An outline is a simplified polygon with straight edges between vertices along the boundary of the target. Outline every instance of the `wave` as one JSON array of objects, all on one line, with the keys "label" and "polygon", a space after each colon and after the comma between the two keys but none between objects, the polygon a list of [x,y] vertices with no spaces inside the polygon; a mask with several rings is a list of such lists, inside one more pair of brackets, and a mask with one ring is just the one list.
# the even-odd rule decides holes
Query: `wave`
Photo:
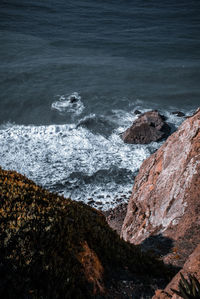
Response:
[{"label": "wave", "polygon": [[81,127],[86,128],[90,131],[95,134],[99,134],[105,137],[109,137],[116,128],[116,124],[114,123],[110,117],[107,117],[103,115],[97,115],[93,113],[91,113],[78,121],[78,125],[77,123],[76,127],[77,128]]},{"label": "wave", "polygon": [[[37,183],[51,190],[59,193],[76,200],[83,200],[88,203],[89,198],[93,198],[93,207],[98,202],[102,202],[102,208],[106,209],[116,204],[116,198],[121,191],[125,196],[131,189],[134,175],[144,159],[150,155],[150,150],[149,146],[130,145],[124,144],[120,137],[115,131],[107,138],[99,134],[95,134],[86,128],[80,126],[72,125],[28,126],[10,125],[0,127],[0,139],[1,149],[0,156],[1,166],[6,169],[14,169],[32,179]],[[160,145],[156,144],[151,144],[151,148],[156,148]],[[98,196],[102,196],[101,201]]]},{"label": "wave", "polygon": [[[72,124],[39,126],[33,126],[18,125],[9,123],[0,126],[0,141],[1,147],[0,156],[1,166],[6,169],[14,169],[32,179],[37,183],[53,191],[76,200],[88,203],[95,207],[106,209],[113,207],[119,203],[128,200],[133,185],[134,177],[143,161],[145,159],[159,148],[162,142],[157,143],[153,142],[148,145],[135,145],[125,144],[120,137],[120,133],[124,131],[138,116],[133,113],[136,108],[142,112],[149,110],[141,102],[137,102],[136,106],[128,112],[120,109],[111,111],[109,115],[103,115],[89,114],[81,118]],[[81,97],[76,92],[54,103],[59,112],[67,109],[68,113],[70,104],[81,103]],[[184,120],[171,112],[178,110],[171,106],[170,111],[161,111],[167,118],[167,122],[175,128]]]}]

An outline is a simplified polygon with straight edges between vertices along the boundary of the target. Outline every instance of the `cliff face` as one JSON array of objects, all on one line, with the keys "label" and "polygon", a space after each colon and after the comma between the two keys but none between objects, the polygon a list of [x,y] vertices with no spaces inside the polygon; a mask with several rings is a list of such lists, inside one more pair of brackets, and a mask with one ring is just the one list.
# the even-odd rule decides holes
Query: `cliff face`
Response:
[{"label": "cliff face", "polygon": [[[200,241],[200,158],[200,109],[193,116],[185,120],[178,130],[170,136],[157,152],[144,161],[136,178],[134,186],[123,225],[121,235],[125,240],[135,244],[139,244],[153,236],[161,236],[169,239],[174,242],[174,252],[171,252],[171,258],[176,260],[174,264],[183,265],[186,258],[194,249]],[[184,247],[184,242],[188,244]]]}]

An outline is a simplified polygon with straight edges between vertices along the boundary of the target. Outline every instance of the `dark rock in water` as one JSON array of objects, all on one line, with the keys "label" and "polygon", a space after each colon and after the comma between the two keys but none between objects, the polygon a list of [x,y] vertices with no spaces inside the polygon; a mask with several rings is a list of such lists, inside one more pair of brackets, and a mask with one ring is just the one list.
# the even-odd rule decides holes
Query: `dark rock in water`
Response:
[{"label": "dark rock in water", "polygon": [[186,115],[184,113],[179,111],[176,111],[171,113],[179,117],[184,117]]},{"label": "dark rock in water", "polygon": [[71,96],[69,99],[70,103],[74,103],[78,101],[78,98],[74,96]]},{"label": "dark rock in water", "polygon": [[157,110],[153,110],[155,111],[151,111],[141,114],[137,120],[133,122],[132,126],[125,131],[122,135],[122,138],[125,143],[136,144],[147,144],[153,141],[159,141],[169,136],[171,131],[170,127],[165,121],[165,117],[159,114]]},{"label": "dark rock in water", "polygon": [[137,110],[135,110],[134,113],[136,115],[141,114],[141,111]]}]

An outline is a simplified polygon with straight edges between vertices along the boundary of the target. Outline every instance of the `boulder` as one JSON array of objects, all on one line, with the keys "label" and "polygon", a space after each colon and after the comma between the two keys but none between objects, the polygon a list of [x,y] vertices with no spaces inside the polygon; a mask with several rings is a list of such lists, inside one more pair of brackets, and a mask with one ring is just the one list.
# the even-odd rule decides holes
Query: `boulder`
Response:
[{"label": "boulder", "polygon": [[170,132],[170,128],[169,126],[165,121],[165,120],[164,116],[160,115],[157,110],[153,110],[155,111],[151,111],[141,114],[138,118],[138,119],[133,122],[132,126],[125,131],[122,135],[122,138],[125,143],[136,144],[147,144],[153,141],[159,141],[169,136]]},{"label": "boulder", "polygon": [[179,117],[184,117],[185,115],[186,114],[180,111],[175,111],[171,113]]},{"label": "boulder", "polygon": [[141,114],[141,111],[137,110],[136,111],[135,109],[134,114],[137,115]]},{"label": "boulder", "polygon": [[164,291],[162,290],[157,290],[155,296],[154,295],[153,299],[159,299],[163,298],[164,299],[170,298],[175,299],[181,298],[173,292],[172,291],[171,289],[177,290],[179,289],[178,285],[181,278],[181,274],[180,276],[181,272],[186,279],[188,278],[188,274],[193,275],[200,281],[200,243],[189,257],[183,267],[183,269],[178,272],[172,280],[167,286]]},{"label": "boulder", "polygon": [[168,250],[168,254],[165,253],[164,261],[171,264],[182,267],[187,258],[200,242],[200,142],[200,108],[194,115],[184,121],[178,130],[170,136],[160,149],[144,161],[136,178],[131,197],[128,204],[127,213],[123,225],[121,235],[125,241],[136,244],[145,243],[149,245],[153,241],[159,248],[159,242],[165,240],[171,242]]},{"label": "boulder", "polygon": [[78,101],[78,100],[75,96],[71,96],[69,99],[70,103],[74,103]]}]

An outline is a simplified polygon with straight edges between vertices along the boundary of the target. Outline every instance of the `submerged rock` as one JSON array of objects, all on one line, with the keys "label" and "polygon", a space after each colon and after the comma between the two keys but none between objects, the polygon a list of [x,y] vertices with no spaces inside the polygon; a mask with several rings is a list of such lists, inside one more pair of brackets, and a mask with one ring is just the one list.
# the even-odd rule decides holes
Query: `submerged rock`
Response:
[{"label": "submerged rock", "polygon": [[199,219],[200,211],[200,109],[191,117],[186,119],[176,132],[170,136],[160,149],[143,162],[138,175],[135,180],[133,191],[129,202],[126,216],[123,224],[121,236],[127,241],[136,244],[147,241],[153,238],[155,245],[159,246],[160,237],[170,240],[172,244],[171,249],[164,259],[165,262],[180,266],[184,264],[188,256],[200,242],[200,223]]},{"label": "submerged rock", "polygon": [[171,113],[179,117],[184,117],[185,115],[186,114],[180,111],[175,111]]},{"label": "submerged rock", "polygon": [[141,114],[138,118],[138,119],[133,122],[132,126],[125,131],[122,135],[122,138],[125,143],[138,144],[147,144],[153,141],[159,141],[169,136],[171,130],[169,126],[165,121],[165,120],[164,116],[160,115],[157,110],[153,110],[155,111],[151,111]]},{"label": "submerged rock", "polygon": [[69,96],[69,101],[70,103],[74,103],[78,101],[80,99],[75,96],[73,94],[70,98]]}]

